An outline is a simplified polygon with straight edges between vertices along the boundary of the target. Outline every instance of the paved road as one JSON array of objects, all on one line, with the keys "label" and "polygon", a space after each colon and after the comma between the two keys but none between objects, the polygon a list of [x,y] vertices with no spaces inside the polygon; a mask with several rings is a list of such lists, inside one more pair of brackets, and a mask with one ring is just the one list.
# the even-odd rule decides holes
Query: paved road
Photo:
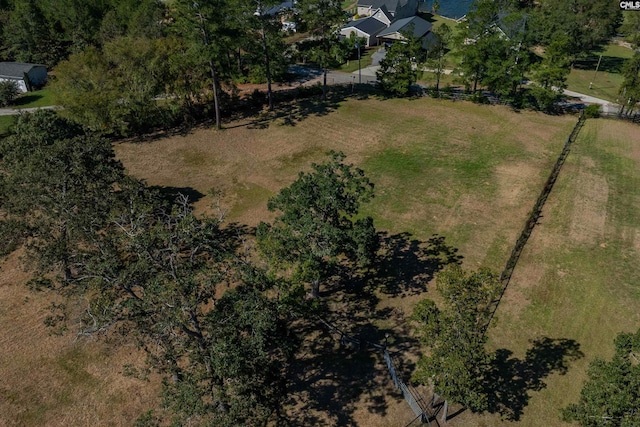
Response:
[{"label": "paved road", "polygon": [[[600,104],[603,112],[608,113],[617,113],[620,109],[619,105],[606,100],[568,90],[564,90],[564,94],[572,98],[577,98],[581,104]],[[322,82],[322,71],[311,67],[297,66],[289,68],[293,72],[303,76],[301,81],[306,85]],[[351,73],[347,73],[336,71],[329,71],[327,78],[328,84],[346,84],[358,82],[358,70]],[[372,65],[361,69],[362,83],[372,83],[377,81],[376,76],[376,72],[381,66],[372,64]],[[381,49],[371,56],[376,56],[377,62],[384,57],[385,50]],[[450,74],[454,71],[449,69],[442,71],[446,74]],[[426,68],[425,71],[431,71]]]},{"label": "paved road", "polygon": [[620,109],[620,105],[611,102],[606,100],[568,90],[564,89],[564,94],[570,97],[577,98],[579,99],[581,103],[588,104],[597,104],[601,105],[601,108],[604,113],[617,113]]},{"label": "paved road", "polygon": [[0,108],[0,116],[18,115],[22,113],[26,113],[36,111],[42,109],[54,109],[61,108],[58,106],[43,106],[45,107],[25,108],[20,109],[4,108]]}]

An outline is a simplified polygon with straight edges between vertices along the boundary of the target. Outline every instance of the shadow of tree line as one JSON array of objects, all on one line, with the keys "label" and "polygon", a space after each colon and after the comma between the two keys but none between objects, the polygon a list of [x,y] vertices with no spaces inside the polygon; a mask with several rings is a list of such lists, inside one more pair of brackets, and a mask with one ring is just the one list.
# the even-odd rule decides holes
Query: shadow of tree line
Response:
[{"label": "shadow of tree line", "polygon": [[[435,234],[425,241],[414,238],[410,233],[379,233],[381,245],[377,260],[371,268],[357,271],[345,264],[338,265],[322,296],[320,310],[326,318],[352,337],[363,343],[375,343],[400,356],[397,371],[404,380],[408,380],[415,367],[415,363],[402,356],[411,352],[420,355],[420,342],[412,335],[405,315],[391,307],[378,308],[379,299],[377,292],[396,297],[416,296],[428,291],[427,286],[437,273],[451,264],[460,264],[464,257],[440,235]],[[390,388],[391,381],[381,357],[364,344],[358,346],[343,342],[326,329],[309,319],[302,319],[295,327],[297,334],[308,337],[298,359],[294,363],[289,380],[292,393],[289,406],[297,409],[289,416],[288,425],[356,425],[355,412],[363,398],[368,412],[384,416],[388,410],[389,400],[402,401],[402,394]],[[584,356],[578,343],[572,339],[543,337],[533,341],[523,358],[514,357],[510,349],[498,349],[493,353],[484,377],[484,390],[488,399],[488,412],[498,414],[508,421],[519,421],[532,393],[546,388],[545,378],[553,374],[566,375],[570,363]],[[192,203],[204,196],[192,188],[156,187],[167,199],[179,194],[187,195]],[[254,229],[234,223],[226,231],[229,237],[254,234]],[[380,327],[375,324],[393,317],[403,328]],[[448,419],[463,412],[462,408]]]},{"label": "shadow of tree line", "polygon": [[[335,283],[328,287],[323,296],[340,300],[342,310],[327,310],[327,314],[344,330],[357,339],[383,345],[399,356],[397,371],[407,381],[415,367],[415,363],[404,357],[420,348],[418,340],[410,334],[410,328],[403,313],[396,313],[392,307],[376,308],[380,300],[375,291],[395,297],[415,296],[428,291],[427,284],[447,265],[461,262],[463,258],[455,247],[448,244],[444,236],[434,235],[425,241],[418,240],[408,233],[380,233],[381,247],[376,265],[366,272],[356,273],[345,268],[336,272]],[[496,414],[509,421],[519,421],[533,393],[546,388],[545,378],[553,374],[566,375],[571,362],[583,357],[579,343],[572,339],[543,337],[533,341],[523,358],[514,357],[511,350],[502,348],[495,351],[485,372],[484,388],[488,401],[488,412]],[[332,371],[335,379],[341,386],[331,385],[320,377],[305,383],[313,400],[309,405],[332,414],[337,425],[353,425],[353,406],[362,394],[369,393],[367,411],[382,415],[387,414],[389,399],[403,400],[400,393],[387,394],[387,398],[379,395],[372,397],[370,385],[375,383],[375,369],[381,375],[387,375],[384,362],[372,356],[371,351],[361,347],[342,345],[336,350],[336,341],[325,335],[329,346],[313,349],[314,359],[312,365]],[[405,324],[400,332],[397,328],[376,326],[381,322],[395,316]],[[348,391],[348,398],[337,390],[343,388]]]},{"label": "shadow of tree line", "polygon": [[518,421],[529,402],[531,392],[535,392],[546,388],[545,378],[552,374],[564,375],[568,372],[569,363],[584,357],[579,343],[574,340],[564,338],[556,339],[544,337],[533,341],[531,347],[527,350],[523,359],[512,357],[513,353],[507,349],[500,349],[496,350],[485,377],[485,391],[488,397],[489,405],[488,412],[500,414],[504,419],[511,421]]}]

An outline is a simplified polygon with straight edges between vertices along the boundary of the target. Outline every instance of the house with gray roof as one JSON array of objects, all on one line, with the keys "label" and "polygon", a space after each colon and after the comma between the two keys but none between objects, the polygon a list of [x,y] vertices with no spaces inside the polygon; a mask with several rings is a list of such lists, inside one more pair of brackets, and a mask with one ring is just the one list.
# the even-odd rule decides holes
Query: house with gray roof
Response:
[{"label": "house with gray roof", "polygon": [[422,40],[422,47],[426,49],[432,41],[433,33],[431,34],[432,24],[425,20],[417,16],[413,16],[395,21],[387,28],[377,34],[378,43],[393,43],[393,42],[406,39],[405,38],[404,34],[408,33]]},{"label": "house with gray roof", "polygon": [[391,23],[393,18],[390,15],[384,6],[383,7],[374,12],[371,16],[352,21],[344,25],[340,30],[341,35],[348,38],[353,34],[356,36],[365,38],[367,47],[374,46],[378,44],[377,34],[388,27]]},{"label": "house with gray roof", "polygon": [[432,28],[432,24],[417,16],[413,16],[407,18],[399,19],[395,21],[387,28],[376,36],[383,41],[387,41],[404,40],[405,38],[402,33],[408,32],[415,37],[420,38],[424,37]]},{"label": "house with gray roof", "polygon": [[379,9],[384,7],[394,19],[399,19],[417,15],[418,11],[418,0],[358,0],[357,7],[357,13],[361,16],[369,16]]},{"label": "house with gray roof", "polygon": [[23,63],[15,62],[0,62],[0,81],[14,81],[17,85],[20,92],[25,92],[33,90],[43,86],[47,79],[47,71],[46,66],[38,64]]}]

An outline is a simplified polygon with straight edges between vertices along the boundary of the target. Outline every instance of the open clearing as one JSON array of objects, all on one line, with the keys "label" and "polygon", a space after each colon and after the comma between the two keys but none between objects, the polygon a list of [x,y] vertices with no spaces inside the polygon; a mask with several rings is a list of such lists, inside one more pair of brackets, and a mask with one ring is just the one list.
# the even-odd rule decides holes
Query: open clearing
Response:
[{"label": "open clearing", "polygon": [[[273,217],[266,209],[266,200],[330,150],[344,150],[348,160],[363,168],[376,185],[376,197],[365,209],[389,238],[406,243],[395,255],[393,266],[404,280],[379,289],[374,301],[356,312],[339,312],[335,319],[345,329],[352,323],[390,332],[389,349],[401,351],[409,369],[418,352],[405,322],[415,302],[429,294],[432,286],[417,254],[434,234],[444,237],[446,245],[457,249],[466,269],[485,265],[500,271],[552,166],[577,118],[571,116],[555,117],[532,112],[513,112],[506,108],[429,99],[405,100],[351,100],[342,101],[334,110],[318,116],[312,113],[292,126],[275,123],[261,130],[242,125],[222,131],[207,130],[141,143],[116,143],[116,153],[131,173],[153,185],[191,195],[199,212],[207,212],[214,199],[206,194],[212,188],[222,191],[228,221],[254,226]],[[575,339],[585,356],[569,363],[566,375],[554,373],[544,378],[540,391],[532,391],[521,418],[522,425],[559,425],[558,408],[577,397],[586,366],[596,355],[609,356],[615,332],[636,328],[640,321],[640,291],[634,280],[639,276],[640,204],[640,141],[636,127],[613,121],[589,120],[572,152],[549,199],[542,218],[522,256],[490,334],[492,347],[508,349],[521,358],[534,338]],[[46,314],[47,294],[32,294],[23,287],[27,276],[17,270],[15,255],[3,264],[0,273],[0,324],[7,333],[0,348],[1,414],[9,414],[6,425],[88,425],[87,412],[91,413],[91,424],[130,424],[134,414],[154,404],[155,383],[122,376],[123,365],[140,359],[130,346],[112,355],[101,343],[73,343],[73,333],[51,338],[40,322]],[[392,388],[382,360],[377,354],[348,352],[335,346],[335,358],[314,361],[302,383],[294,385],[295,418],[309,425],[405,426],[413,418],[409,407]],[[452,420],[450,425],[499,425],[499,415],[477,416],[465,412]],[[345,301],[353,296],[347,293],[328,296]]]}]

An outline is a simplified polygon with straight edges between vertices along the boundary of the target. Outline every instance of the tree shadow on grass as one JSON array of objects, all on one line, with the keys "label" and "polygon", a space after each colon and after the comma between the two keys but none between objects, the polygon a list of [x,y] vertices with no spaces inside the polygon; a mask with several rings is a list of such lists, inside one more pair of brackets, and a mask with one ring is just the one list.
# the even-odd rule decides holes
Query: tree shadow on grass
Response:
[{"label": "tree shadow on grass", "polygon": [[342,102],[348,99],[360,99],[367,98],[370,93],[375,93],[375,89],[365,85],[338,85],[329,87],[326,100],[322,100],[322,86],[316,85],[308,87],[300,87],[274,92],[274,109],[270,111],[265,111],[266,99],[262,100],[259,95],[251,95],[238,101],[239,105],[229,118],[233,122],[241,122],[237,124],[224,125],[226,129],[241,127],[246,127],[250,129],[265,129],[271,126],[294,126],[310,117],[319,117],[327,115],[337,110]]},{"label": "tree shadow on grass", "polygon": [[35,94],[31,94],[27,95],[24,95],[17,98],[13,101],[12,105],[17,107],[32,103],[37,101],[42,98],[43,98],[43,95]]},{"label": "tree shadow on grass", "polygon": [[498,413],[504,418],[511,421],[518,421],[530,399],[529,391],[539,391],[545,388],[547,384],[542,380],[552,373],[563,375],[568,371],[568,363],[583,357],[579,343],[570,339],[554,339],[545,337],[533,341],[531,347],[527,351],[523,360],[513,357],[509,349],[500,349],[496,351],[488,373],[486,377],[486,389],[489,399],[489,412]]},{"label": "tree shadow on grass", "polygon": [[378,282],[382,291],[387,294],[406,296],[418,294],[426,291],[427,283],[432,280],[435,274],[449,264],[460,264],[463,258],[458,253],[458,249],[447,244],[445,237],[435,234],[425,242],[415,239],[408,233],[402,233],[391,235],[387,233],[381,233],[381,254],[376,273]]},{"label": "tree shadow on grass", "polygon": [[362,348],[350,341],[341,340],[325,328],[308,322],[304,327],[305,331],[298,331],[313,339],[306,340],[305,347],[293,366],[290,391],[292,396],[288,406],[295,408],[289,418],[289,425],[295,426],[304,425],[329,426],[356,426],[354,415],[356,409],[363,409],[363,400],[365,409],[372,413],[383,415],[387,414],[388,404],[384,386],[387,381],[384,363],[377,352]]},{"label": "tree shadow on grass", "polygon": [[[626,59],[624,58],[608,56],[602,56],[602,59],[598,68],[598,72],[621,73],[622,68],[624,63]],[[574,65],[574,68],[584,70],[595,70],[597,66],[599,58],[599,54],[588,58],[584,60],[577,60]]]},{"label": "tree shadow on grass", "polygon": [[182,187],[160,186],[149,186],[149,189],[158,191],[162,197],[164,199],[169,202],[173,202],[180,196],[185,196],[187,199],[189,204],[192,205],[203,198],[205,195],[199,191],[191,187]]}]

